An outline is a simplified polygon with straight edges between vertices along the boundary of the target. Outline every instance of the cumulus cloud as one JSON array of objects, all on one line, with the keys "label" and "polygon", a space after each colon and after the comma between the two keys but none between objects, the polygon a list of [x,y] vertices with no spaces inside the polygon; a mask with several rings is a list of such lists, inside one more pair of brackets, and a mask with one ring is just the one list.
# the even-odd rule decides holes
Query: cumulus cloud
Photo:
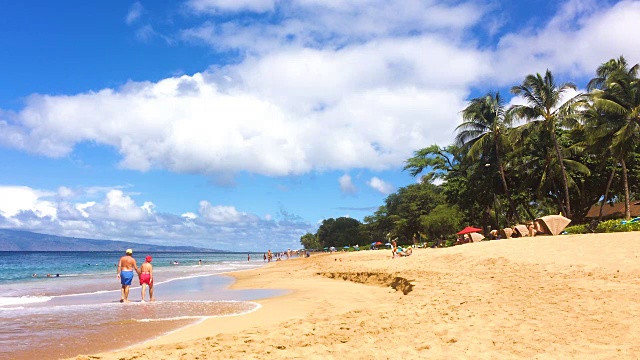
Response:
[{"label": "cumulus cloud", "polygon": [[183,218],[191,220],[195,220],[197,217],[198,216],[194,213],[192,212],[188,212],[181,215]]},{"label": "cumulus cloud", "polygon": [[492,76],[500,83],[507,84],[522,80],[523,74],[542,73],[548,68],[554,72],[566,74],[566,78],[575,77],[594,76],[596,67],[610,59],[623,55],[631,61],[640,62],[640,40],[635,34],[640,33],[640,1],[620,1],[609,7],[609,3],[592,0],[572,0],[564,2],[559,11],[551,20],[539,27],[530,27],[516,33],[507,34],[500,39],[495,52],[495,72]]},{"label": "cumulus cloud", "polygon": [[374,176],[371,180],[366,183],[373,189],[384,195],[388,195],[394,191],[394,187],[390,184],[379,178]]},{"label": "cumulus cloud", "polygon": [[345,194],[353,194],[357,192],[357,188],[356,187],[353,183],[350,175],[346,174],[343,174],[338,180],[340,187],[341,191]]},{"label": "cumulus cloud", "polygon": [[[282,20],[252,23],[240,20],[226,28],[201,36],[212,44],[241,50],[246,56],[233,65],[218,65],[200,73],[168,78],[155,82],[130,82],[121,87],[70,95],[32,95],[21,112],[0,114],[0,145],[53,157],[68,156],[79,143],[89,141],[115,148],[122,157],[120,167],[135,170],[166,169],[173,172],[204,174],[231,184],[234,174],[246,172],[269,176],[296,175],[319,171],[361,168],[377,171],[397,167],[417,149],[430,144],[449,144],[471,88],[483,82],[514,85],[527,73],[543,72],[547,66],[558,72],[588,74],[600,63],[624,52],[631,59],[640,58],[640,42],[633,29],[640,30],[640,2],[622,1],[609,8],[586,2],[568,1],[554,18],[540,27],[503,35],[495,48],[482,48],[462,35],[480,25],[484,10],[476,2],[462,2],[452,5],[434,1],[395,2],[372,0],[349,2],[294,1],[290,2],[256,1],[190,1],[191,8],[208,14],[209,9],[269,11],[274,6],[284,13]],[[318,9],[317,16],[306,16]],[[328,40],[317,34],[329,34]]]},{"label": "cumulus cloud", "polygon": [[[280,222],[268,217],[261,219],[255,215],[239,211],[234,206],[213,205],[207,201],[200,201],[198,215],[194,212],[187,212],[180,216],[157,212],[153,203],[147,200],[140,205],[129,195],[118,189],[114,189],[100,194],[101,198],[97,201],[73,202],[55,197],[57,193],[33,189],[28,187],[0,186],[0,228],[12,228],[73,237],[141,242],[163,245],[184,245],[226,250],[263,250],[263,248],[298,248],[301,235],[313,231],[313,226],[288,213]],[[76,193],[87,193],[82,189],[76,189]]]},{"label": "cumulus cloud", "polygon": [[201,201],[199,211],[201,216],[206,220],[211,222],[220,223],[234,223],[239,222],[245,220],[258,220],[257,217],[250,217],[248,214],[239,212],[232,206],[224,206],[220,205],[216,206],[212,206],[212,204],[207,201]]},{"label": "cumulus cloud", "polygon": [[[457,113],[441,107],[444,102],[453,108],[462,107],[465,79],[461,76],[449,77],[423,70],[420,76],[405,76],[403,68],[417,66],[421,58],[412,58],[418,51],[403,43],[385,42],[372,47],[382,47],[386,57],[370,61],[370,69],[357,66],[378,51],[366,45],[364,49],[345,49],[332,56],[321,50],[306,50],[285,54],[276,54],[212,72],[165,79],[156,83],[130,83],[118,90],[109,89],[72,96],[34,95],[27,100],[27,106],[13,118],[0,123],[0,143],[28,151],[55,157],[67,156],[79,142],[90,141],[115,147],[122,156],[121,167],[143,171],[160,168],[176,172],[224,175],[244,171],[271,176],[302,174],[315,170],[347,169],[357,167],[381,170],[400,164],[415,149],[425,144],[445,142],[442,133],[451,134],[456,124]],[[474,65],[473,54],[457,54],[444,43],[433,43],[435,49],[431,57],[449,57],[450,68],[461,66],[472,72],[482,72]],[[408,82],[402,86],[394,85],[393,77],[406,77]],[[229,75],[233,82],[221,80],[220,73]],[[438,91],[435,86],[447,86],[450,91]],[[433,116],[434,122],[422,121],[427,116]]]},{"label": "cumulus cloud", "polygon": [[24,186],[0,186],[0,215],[7,217],[13,217],[23,211],[31,211],[38,216],[57,217],[57,210],[53,203],[47,199],[52,197],[55,193],[51,192],[35,190]]}]

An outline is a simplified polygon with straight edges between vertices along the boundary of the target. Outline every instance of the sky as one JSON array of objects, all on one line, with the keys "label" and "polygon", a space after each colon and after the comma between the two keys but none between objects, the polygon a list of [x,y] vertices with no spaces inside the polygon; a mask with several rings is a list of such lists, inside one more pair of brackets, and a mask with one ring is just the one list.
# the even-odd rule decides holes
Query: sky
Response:
[{"label": "sky", "polygon": [[526,75],[551,70],[559,82],[572,81],[582,90],[600,64],[623,54],[631,64],[640,63],[640,1],[550,0],[513,1],[509,0],[309,0],[57,1],[0,1],[0,223],[0,227],[57,235],[169,245],[187,245],[231,251],[262,251],[300,248],[300,236],[315,232],[324,219],[346,216],[361,221],[380,207],[389,194],[418,181],[401,169],[416,150],[435,144],[450,145],[461,122],[460,112],[470,99],[497,90],[512,104],[523,101],[510,96],[509,87],[520,84]]}]

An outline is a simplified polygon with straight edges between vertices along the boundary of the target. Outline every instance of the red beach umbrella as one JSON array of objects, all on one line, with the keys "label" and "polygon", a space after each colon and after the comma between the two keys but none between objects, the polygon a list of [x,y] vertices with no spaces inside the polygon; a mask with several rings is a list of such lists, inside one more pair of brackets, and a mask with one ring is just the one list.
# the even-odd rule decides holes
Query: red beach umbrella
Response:
[{"label": "red beach umbrella", "polygon": [[382,245],[382,243],[380,242],[376,242],[375,245]]},{"label": "red beach umbrella", "polygon": [[476,232],[482,231],[482,229],[477,228],[469,226],[467,226],[462,230],[456,233],[459,235],[461,235]]}]

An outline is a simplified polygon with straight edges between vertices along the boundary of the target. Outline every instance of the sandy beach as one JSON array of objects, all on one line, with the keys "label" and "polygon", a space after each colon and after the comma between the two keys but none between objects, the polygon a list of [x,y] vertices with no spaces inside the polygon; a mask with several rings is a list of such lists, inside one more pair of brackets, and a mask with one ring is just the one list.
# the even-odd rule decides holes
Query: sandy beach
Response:
[{"label": "sandy beach", "polygon": [[640,359],[640,233],[629,233],[577,235],[515,239],[468,244],[442,249],[416,249],[410,257],[392,259],[388,250],[314,255],[309,258],[272,263],[265,268],[233,273],[236,278],[235,289],[289,289],[289,294],[258,301],[263,307],[247,315],[209,319],[202,323],[127,349],[113,352],[78,356],[73,359],[423,359],[567,359]]}]

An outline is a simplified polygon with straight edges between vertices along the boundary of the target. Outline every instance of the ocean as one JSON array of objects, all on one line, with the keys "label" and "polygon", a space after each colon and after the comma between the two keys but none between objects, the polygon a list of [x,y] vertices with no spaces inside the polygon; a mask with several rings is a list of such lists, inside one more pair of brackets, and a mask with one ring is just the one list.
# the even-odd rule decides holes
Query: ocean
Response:
[{"label": "ocean", "polygon": [[281,295],[283,290],[228,290],[234,280],[223,273],[265,266],[261,254],[253,254],[248,262],[247,254],[221,253],[167,253],[133,254],[140,266],[146,255],[153,255],[155,302],[141,301],[141,289],[136,276],[131,287],[128,303],[120,303],[120,283],[116,276],[116,266],[122,252],[0,252],[0,355],[0,359],[59,359],[77,355],[125,348],[216,316],[239,316],[256,310],[260,307],[254,300]]}]

